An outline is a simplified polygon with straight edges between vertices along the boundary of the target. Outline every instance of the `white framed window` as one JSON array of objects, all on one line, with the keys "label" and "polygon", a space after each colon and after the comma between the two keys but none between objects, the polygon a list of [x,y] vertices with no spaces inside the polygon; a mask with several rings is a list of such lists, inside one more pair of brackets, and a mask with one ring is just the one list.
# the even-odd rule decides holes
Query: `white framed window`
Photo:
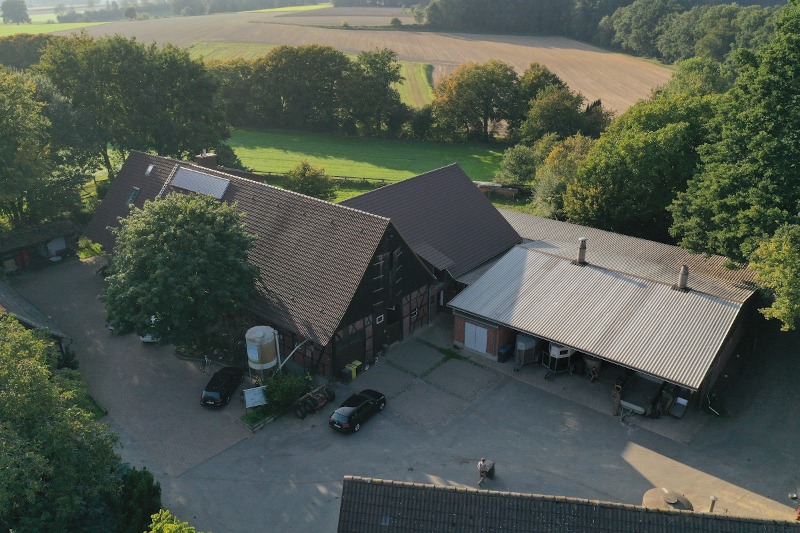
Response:
[{"label": "white framed window", "polygon": [[152,164],[148,166],[148,167],[144,174],[146,176],[150,176],[151,173],[154,168],[154,165]]},{"label": "white framed window", "polygon": [[384,316],[383,314],[376,316],[376,324],[381,324],[384,320]]},{"label": "white framed window", "polygon": [[413,320],[417,318],[418,312],[418,307],[416,307],[412,309],[410,315],[410,319]]}]

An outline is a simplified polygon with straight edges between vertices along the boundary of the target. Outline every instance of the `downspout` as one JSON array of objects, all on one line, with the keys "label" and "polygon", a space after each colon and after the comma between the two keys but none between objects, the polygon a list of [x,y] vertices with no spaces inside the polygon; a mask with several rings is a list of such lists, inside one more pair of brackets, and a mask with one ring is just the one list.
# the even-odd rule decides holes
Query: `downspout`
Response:
[{"label": "downspout", "polygon": [[432,320],[431,319],[431,311],[430,290],[430,283],[427,287],[427,294],[426,292],[428,311],[427,310],[428,321],[428,325],[431,325]]}]

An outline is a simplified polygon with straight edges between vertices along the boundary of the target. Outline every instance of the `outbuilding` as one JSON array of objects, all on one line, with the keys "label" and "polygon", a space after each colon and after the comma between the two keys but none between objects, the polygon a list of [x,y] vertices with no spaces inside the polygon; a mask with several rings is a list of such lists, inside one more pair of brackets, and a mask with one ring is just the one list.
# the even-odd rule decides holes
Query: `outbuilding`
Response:
[{"label": "outbuilding", "polygon": [[724,257],[695,255],[677,247],[501,209],[502,214],[524,239],[449,304],[455,314],[454,343],[497,359],[503,346],[529,343],[523,351],[534,345],[533,359],[551,363],[550,357],[580,358],[597,362],[598,371],[603,364],[615,364],[651,381],[665,383],[705,395],[715,381],[743,333],[745,313],[756,289],[752,271],[726,269]]}]

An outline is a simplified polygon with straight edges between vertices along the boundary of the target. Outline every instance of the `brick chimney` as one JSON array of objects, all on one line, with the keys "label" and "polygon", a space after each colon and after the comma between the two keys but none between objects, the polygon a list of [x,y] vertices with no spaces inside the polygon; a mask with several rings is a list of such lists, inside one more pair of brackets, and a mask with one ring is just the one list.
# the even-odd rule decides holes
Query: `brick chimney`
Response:
[{"label": "brick chimney", "polygon": [[208,153],[204,148],[201,154],[195,156],[195,162],[197,165],[212,169],[217,169],[218,165],[217,160],[217,155],[213,153]]}]

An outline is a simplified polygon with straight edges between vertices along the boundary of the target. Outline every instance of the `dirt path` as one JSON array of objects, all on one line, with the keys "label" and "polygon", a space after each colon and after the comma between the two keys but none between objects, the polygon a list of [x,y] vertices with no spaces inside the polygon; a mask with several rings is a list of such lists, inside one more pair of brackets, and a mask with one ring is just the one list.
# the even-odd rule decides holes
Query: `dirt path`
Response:
[{"label": "dirt path", "polygon": [[[635,58],[610,52],[562,37],[533,37],[397,31],[348,30],[298,25],[294,23],[339,25],[345,18],[351,26],[364,23],[387,23],[387,17],[356,9],[346,10],[335,8],[297,14],[275,13],[241,13],[196,17],[183,17],[103,24],[85,29],[89,35],[100,36],[118,34],[137,37],[142,42],[170,42],[179,46],[186,46],[195,42],[226,42],[300,45],[316,43],[329,45],[347,53],[386,47],[396,51],[401,60],[431,63],[434,67],[434,80],[453,71],[459,64],[471,61],[482,62],[495,58],[513,64],[520,73],[533,61],[544,64],[568,83],[571,88],[584,94],[589,100],[600,99],[617,112],[622,112],[641,98],[647,98],[653,88],[666,82],[672,73],[667,68]],[[387,10],[387,15],[395,16],[395,10]]]}]

